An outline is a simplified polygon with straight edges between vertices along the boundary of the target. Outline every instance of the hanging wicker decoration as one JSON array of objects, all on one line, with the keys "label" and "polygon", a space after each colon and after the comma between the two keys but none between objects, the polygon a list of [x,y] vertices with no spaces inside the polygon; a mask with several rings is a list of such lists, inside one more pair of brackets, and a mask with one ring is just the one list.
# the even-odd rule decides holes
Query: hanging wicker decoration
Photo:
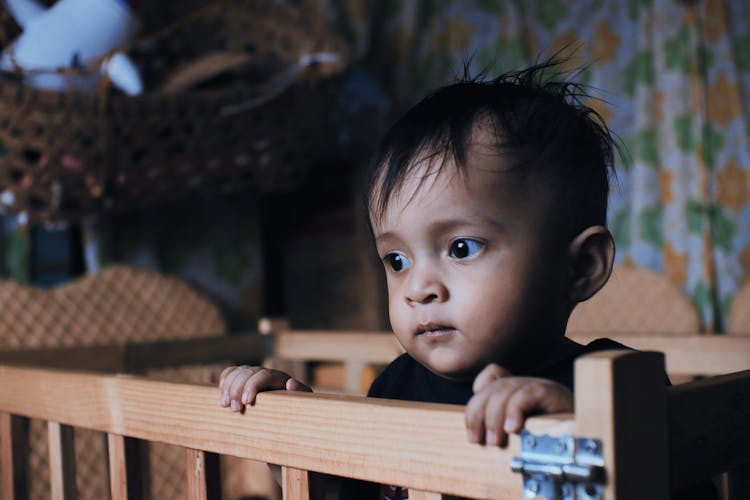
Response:
[{"label": "hanging wicker decoration", "polygon": [[335,75],[347,66],[343,41],[302,15],[299,10],[270,1],[233,1],[218,4],[153,36],[141,38],[128,52],[139,64],[146,86],[146,93],[132,98],[107,85],[95,91],[52,91],[33,88],[7,74],[0,82],[0,212],[27,214],[30,219],[46,222],[65,221],[113,210],[121,211],[175,199],[192,193],[213,194],[251,188],[263,192],[293,188],[303,180],[328,131],[324,121],[338,91]]}]

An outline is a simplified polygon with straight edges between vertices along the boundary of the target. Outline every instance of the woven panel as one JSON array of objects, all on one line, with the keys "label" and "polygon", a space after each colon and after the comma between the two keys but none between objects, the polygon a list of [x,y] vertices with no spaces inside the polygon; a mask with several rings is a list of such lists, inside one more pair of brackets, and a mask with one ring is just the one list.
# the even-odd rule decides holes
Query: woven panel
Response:
[{"label": "woven panel", "polygon": [[45,290],[0,280],[0,348],[30,348],[116,344],[132,342],[190,338],[222,334],[226,328],[217,306],[198,294],[185,283],[177,279],[124,266],[112,266],[96,274],[50,290]]},{"label": "woven panel", "polygon": [[[96,274],[50,290],[44,290],[9,282],[0,282],[0,348],[31,348],[94,345],[200,337],[224,334],[226,327],[217,306],[178,279],[125,266],[112,266]],[[103,433],[76,429],[75,438],[78,492],[81,500],[98,500],[108,495],[105,447]],[[166,446],[157,444],[150,450],[152,499],[178,500],[185,498],[184,479],[184,451],[165,450]],[[30,425],[29,480],[30,499],[36,500],[49,498],[49,482],[47,432],[45,423],[33,419]],[[158,379],[195,383],[215,384],[223,366],[213,365],[154,370],[147,374]]]},{"label": "woven panel", "polygon": [[343,44],[302,17],[296,9],[268,1],[235,1],[181,26],[166,38],[158,38],[133,54],[147,79],[162,83],[167,73],[211,50],[238,51],[249,56],[249,62],[225,82],[172,95],[161,95],[153,89],[138,97],[128,97],[113,91],[85,92],[43,91],[8,82],[0,84],[0,187],[7,212],[25,212],[33,219],[45,221],[76,218],[105,210],[124,210],[175,199],[191,193],[219,193],[249,188],[265,191],[292,189],[302,181],[330,131],[325,120],[337,95],[337,83],[329,78],[323,85],[310,85],[342,69],[344,64],[329,64],[279,82],[277,78],[305,53],[332,50],[343,55]]},{"label": "woven panel", "polygon": [[694,334],[699,331],[700,323],[696,310],[690,300],[664,275],[643,269],[632,267],[617,267],[606,285],[590,299],[575,308],[569,320],[567,332],[574,333],[598,335],[617,334],[648,334],[673,335]]},{"label": "woven panel", "polygon": [[742,286],[737,294],[733,298],[728,322],[727,333],[738,335],[750,335],[750,281]]}]

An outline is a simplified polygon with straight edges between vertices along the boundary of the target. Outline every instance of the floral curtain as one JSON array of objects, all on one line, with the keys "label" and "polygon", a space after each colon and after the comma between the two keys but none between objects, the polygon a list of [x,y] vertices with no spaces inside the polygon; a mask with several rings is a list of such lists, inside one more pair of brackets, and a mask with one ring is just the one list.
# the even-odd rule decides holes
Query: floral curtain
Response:
[{"label": "floral curtain", "polygon": [[[561,51],[569,55],[568,68],[580,68],[578,80],[595,88],[593,104],[624,143],[627,161],[620,161],[610,204],[610,225],[617,241],[617,260],[664,272],[694,300],[706,330],[721,330],[734,294],[750,274],[750,143],[747,124],[750,117],[750,5],[742,0],[545,0],[387,1],[376,7],[374,3],[353,0],[334,3],[350,22],[380,19],[379,23],[369,22],[369,38],[380,43],[367,53],[372,70],[383,78],[398,106],[402,107],[431,88],[462,73],[462,62],[471,57],[471,69],[497,72],[516,68]],[[361,27],[348,32],[363,33]]]},{"label": "floral curtain", "polygon": [[[397,112],[423,93],[461,73],[463,61],[470,57],[472,69],[491,73],[517,68],[563,49],[570,53],[569,68],[581,68],[577,79],[597,89],[593,103],[624,143],[629,161],[620,161],[610,204],[610,225],[616,238],[618,263],[630,263],[664,272],[693,299],[707,330],[721,330],[734,294],[750,275],[750,140],[748,134],[750,111],[750,4],[742,0],[389,0],[300,0],[293,2],[329,24],[349,41],[356,58],[386,89]],[[6,231],[4,259],[19,277],[23,277],[24,228]]]}]

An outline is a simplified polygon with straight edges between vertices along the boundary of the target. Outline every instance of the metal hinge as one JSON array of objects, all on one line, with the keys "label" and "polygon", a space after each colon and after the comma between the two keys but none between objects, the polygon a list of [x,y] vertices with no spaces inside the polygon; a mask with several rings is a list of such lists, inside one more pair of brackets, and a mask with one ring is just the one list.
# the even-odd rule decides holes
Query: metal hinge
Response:
[{"label": "metal hinge", "polygon": [[605,476],[601,442],[598,440],[567,435],[558,437],[546,435],[535,435],[526,431],[521,432],[521,456],[511,460],[511,468],[513,472],[522,473],[524,498],[542,497],[548,500],[601,500]]}]

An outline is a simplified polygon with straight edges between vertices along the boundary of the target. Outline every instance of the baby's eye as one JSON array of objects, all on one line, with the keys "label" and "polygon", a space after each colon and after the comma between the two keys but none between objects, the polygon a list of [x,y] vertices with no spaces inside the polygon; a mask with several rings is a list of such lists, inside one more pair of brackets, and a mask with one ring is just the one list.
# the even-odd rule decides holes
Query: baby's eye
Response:
[{"label": "baby's eye", "polygon": [[396,253],[389,253],[383,259],[386,264],[390,266],[392,270],[398,272],[406,268],[410,265],[409,261],[404,255]]},{"label": "baby's eye", "polygon": [[484,243],[471,239],[465,238],[461,238],[453,241],[450,246],[449,253],[450,256],[458,259],[465,259],[473,256],[484,248]]}]

